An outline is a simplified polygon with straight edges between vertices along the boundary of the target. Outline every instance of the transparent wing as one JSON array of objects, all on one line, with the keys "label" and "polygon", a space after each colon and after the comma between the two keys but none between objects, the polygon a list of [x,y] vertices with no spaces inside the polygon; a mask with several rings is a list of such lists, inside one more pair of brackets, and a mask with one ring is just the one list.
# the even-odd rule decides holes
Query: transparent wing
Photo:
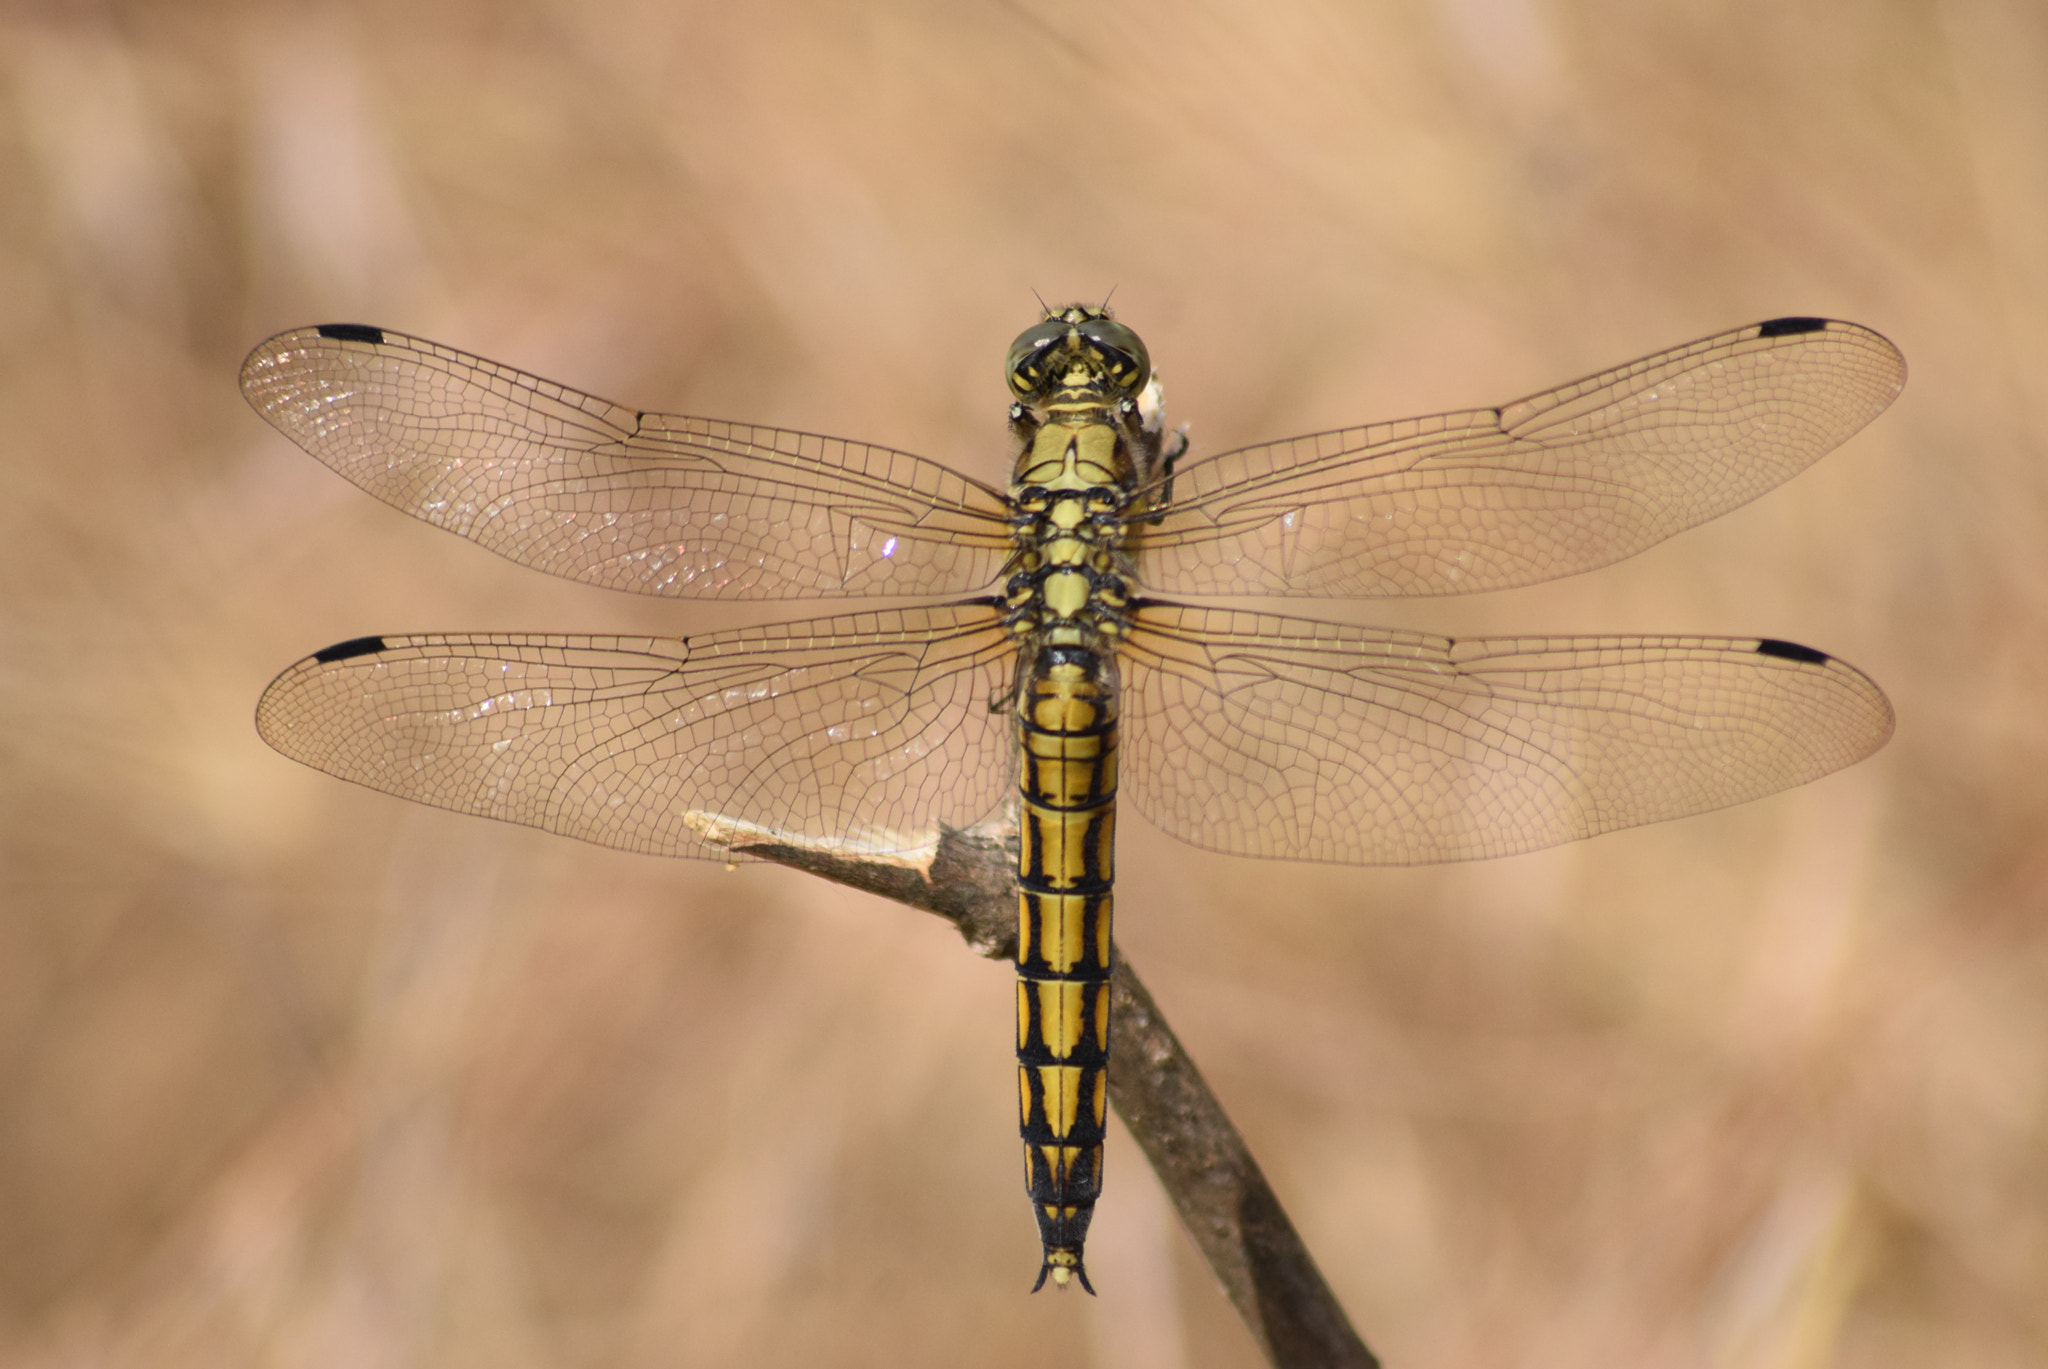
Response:
[{"label": "transparent wing", "polygon": [[1119,654],[1125,692],[1124,793],[1141,813],[1184,842],[1230,854],[1364,864],[1404,864],[1498,856],[1736,804],[1817,778],[1872,753],[1891,733],[1891,709],[1877,686],[1853,668],[1807,648],[1771,640],[1668,637],[1503,638],[1463,640],[1246,613],[1152,604]]},{"label": "transparent wing", "polygon": [[674,639],[507,635],[370,637],[332,647],[289,668],[269,686],[258,705],[258,731],[278,751],[318,769],[405,798],[638,852],[728,859],[704,834],[713,827],[747,825],[875,853],[911,849],[939,823],[968,825],[993,809],[1014,774],[1011,719],[999,702],[1013,687],[1014,644],[987,607],[949,607],[845,616]]},{"label": "transparent wing", "polygon": [[308,452],[380,500],[537,570],[606,587],[674,597],[741,598],[970,593],[994,581],[1012,545],[1001,495],[942,466],[901,452],[824,437],[689,417],[638,412],[437,344],[361,325],[329,325],[285,332],[256,347],[244,363],[240,383],[252,407]]},{"label": "transparent wing", "polygon": [[1774,320],[1694,342],[1507,405],[1319,434],[1227,452],[1190,464],[1173,476],[1170,505],[1158,527],[1133,526],[1140,580],[1163,593],[1412,596],[1473,592],[1527,584],[1607,565],[1752,499],[1794,475],[1864,426],[1888,405],[1905,383],[1904,360],[1886,338],[1852,323],[1803,318]]}]

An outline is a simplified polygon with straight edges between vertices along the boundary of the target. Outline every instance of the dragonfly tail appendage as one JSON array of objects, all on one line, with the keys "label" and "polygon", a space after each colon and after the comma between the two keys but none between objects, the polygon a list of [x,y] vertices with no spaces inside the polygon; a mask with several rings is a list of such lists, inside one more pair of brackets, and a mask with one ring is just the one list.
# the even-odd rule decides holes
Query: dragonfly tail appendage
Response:
[{"label": "dragonfly tail appendage", "polygon": [[1036,1291],[1049,1276],[1058,1288],[1075,1279],[1092,1294],[1082,1261],[1083,1242],[1101,1186],[1109,1062],[1112,893],[1117,727],[1113,666],[1089,648],[1054,646],[1041,649],[1020,698],[1022,822],[1019,871],[1018,1038],[1021,1122],[1028,1186],[1045,1251]]}]

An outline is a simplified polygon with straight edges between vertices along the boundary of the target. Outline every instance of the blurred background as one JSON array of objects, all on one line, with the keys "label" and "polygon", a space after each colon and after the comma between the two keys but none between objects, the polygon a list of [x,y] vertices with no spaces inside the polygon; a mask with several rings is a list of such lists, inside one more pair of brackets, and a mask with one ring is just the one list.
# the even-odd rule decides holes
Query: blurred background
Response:
[{"label": "blurred background", "polygon": [[341,318],[405,328],[635,405],[860,437],[1003,478],[1004,350],[1037,303],[1104,297],[1145,337],[1198,449],[1501,400],[1692,337],[1778,314],[1847,316],[1894,338],[1913,376],[1889,414],[1787,488],[1631,561],[1572,581],[1464,601],[1293,606],[1296,612],[1450,631],[1667,631],[1784,636],[1845,656],[1888,688],[1900,720],[1889,748],[1852,771],[1747,807],[1486,865],[1373,871],[1232,861],[1125,823],[1119,937],[1250,1141],[1362,1334],[1394,1365],[2038,1366],[2048,1357],[2048,596],[2048,11],[2024,1],[1630,3],[1626,0],[1068,0],[243,4],[15,4],[0,13],[0,1312],[6,1365],[1253,1365],[1255,1352],[1121,1129],[1089,1258],[1101,1297],[1026,1295],[1039,1258],[1016,1155],[1009,976],[935,919],[779,870],[663,862],[405,805],[292,765],[257,741],[250,712],[270,676],[313,648],[362,633],[427,629],[681,632],[808,611],[636,601],[529,573],[372,502],[286,443],[236,393],[240,357],[279,328]]}]

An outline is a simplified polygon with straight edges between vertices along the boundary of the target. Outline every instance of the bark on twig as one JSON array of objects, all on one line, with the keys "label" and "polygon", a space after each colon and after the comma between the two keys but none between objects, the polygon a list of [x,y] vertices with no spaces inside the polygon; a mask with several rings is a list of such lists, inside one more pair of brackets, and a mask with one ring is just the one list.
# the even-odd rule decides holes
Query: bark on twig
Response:
[{"label": "bark on twig", "polygon": [[[1123,954],[1117,950],[1112,984],[1114,1025],[1110,1085],[1112,1104],[1144,1151],[1194,1238],[1267,1359],[1280,1369],[1377,1369],[1378,1361],[1356,1334],[1246,1147]],[[968,831],[943,830],[923,860],[882,859],[799,844],[771,832],[722,830],[717,837],[736,854],[783,864],[948,918],[977,952],[994,959],[1014,956],[1016,933],[1016,833],[1014,824]]]}]

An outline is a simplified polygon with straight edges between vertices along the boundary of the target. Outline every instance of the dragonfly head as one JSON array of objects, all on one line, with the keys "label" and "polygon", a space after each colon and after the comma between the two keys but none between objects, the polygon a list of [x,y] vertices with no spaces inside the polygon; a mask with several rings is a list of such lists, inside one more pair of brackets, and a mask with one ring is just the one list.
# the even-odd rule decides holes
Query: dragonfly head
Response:
[{"label": "dragonfly head", "polygon": [[1009,386],[1019,399],[1035,405],[1063,398],[1115,403],[1137,396],[1151,375],[1148,352],[1135,332],[1114,320],[1105,306],[1074,305],[1049,311],[1043,321],[1019,335],[1010,349],[1006,369]]}]

